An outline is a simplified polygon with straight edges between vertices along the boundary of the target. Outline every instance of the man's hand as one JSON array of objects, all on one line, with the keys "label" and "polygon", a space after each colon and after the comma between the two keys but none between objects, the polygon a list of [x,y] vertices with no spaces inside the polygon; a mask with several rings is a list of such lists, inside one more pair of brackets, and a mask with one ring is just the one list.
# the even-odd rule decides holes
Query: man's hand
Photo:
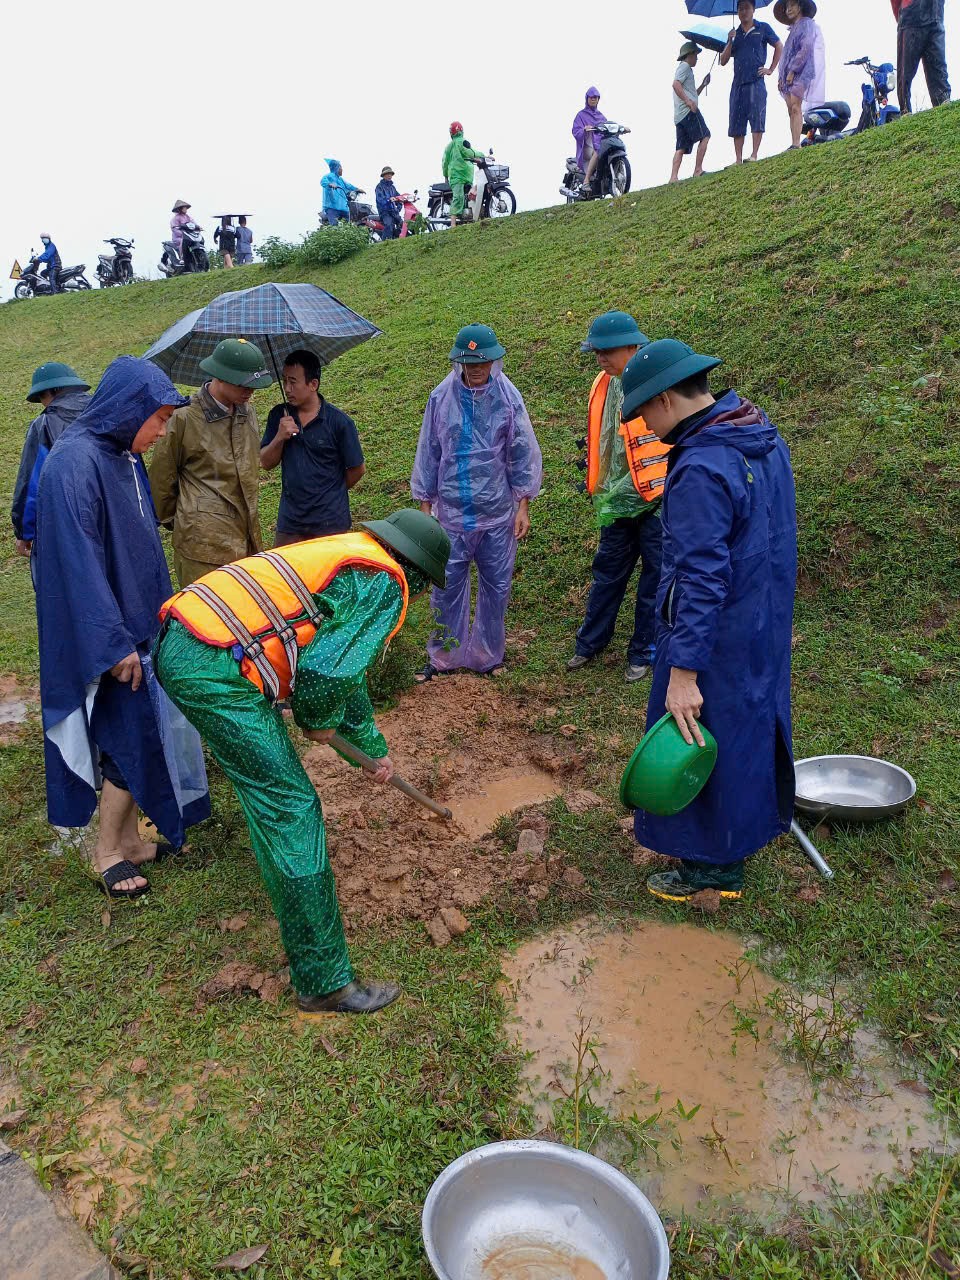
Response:
[{"label": "man's hand", "polygon": [[295,436],[299,433],[299,428],[294,418],[290,414],[286,413],[281,418],[277,430],[277,438],[285,441]]},{"label": "man's hand", "polygon": [[530,533],[531,523],[529,513],[529,500],[525,498],[520,501],[515,519],[514,536],[519,540],[523,539]]},{"label": "man's hand", "polygon": [[372,779],[381,784],[388,783],[393,776],[395,771],[393,762],[389,756],[376,760],[378,767],[375,772],[365,770]]},{"label": "man's hand", "polygon": [[695,740],[700,747],[705,745],[698,723],[703,701],[697,682],[697,672],[685,669],[671,668],[670,678],[665,699],[666,709],[675,719],[685,741],[689,746]]},{"label": "man's hand", "polygon": [[767,77],[771,75],[774,68],[765,66],[760,68],[758,72],[758,77]]},{"label": "man's hand", "polygon": [[700,91],[702,91],[707,88],[710,84],[712,80],[711,73],[708,73],[701,82]]},{"label": "man's hand", "polygon": [[794,72],[790,71],[787,76],[786,81],[787,85],[792,85],[794,80]]},{"label": "man's hand", "polygon": [[140,687],[142,679],[142,668],[138,654],[134,651],[110,668],[110,673],[119,683],[130,683],[132,691],[136,692]]},{"label": "man's hand", "polygon": [[318,743],[326,744],[330,743],[336,731],[331,728],[326,730],[304,730],[304,733],[307,738]]},{"label": "man's hand", "polygon": [[728,34],[727,43],[728,47],[732,44],[735,38],[736,34],[736,28],[734,27],[730,29]]},{"label": "man's hand", "polygon": [[16,541],[16,553],[21,556],[28,557],[31,555],[32,541],[19,538]]},{"label": "man's hand", "polygon": [[594,130],[594,126],[592,125],[588,125],[584,127],[584,131],[587,132],[593,132]]}]

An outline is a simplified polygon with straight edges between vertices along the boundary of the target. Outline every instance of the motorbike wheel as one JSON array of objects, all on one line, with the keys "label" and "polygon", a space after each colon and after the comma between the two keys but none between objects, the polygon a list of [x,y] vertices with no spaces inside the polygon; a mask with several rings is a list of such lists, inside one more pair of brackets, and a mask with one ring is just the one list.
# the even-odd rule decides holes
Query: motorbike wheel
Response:
[{"label": "motorbike wheel", "polygon": [[14,291],[14,296],[18,299],[23,300],[33,297],[33,291],[29,283],[25,281],[19,281],[16,285]]},{"label": "motorbike wheel", "polygon": [[82,291],[91,289],[91,286],[84,276],[81,275],[65,285],[64,290]]},{"label": "motorbike wheel", "polygon": [[441,226],[445,220],[448,223],[451,216],[451,200],[441,198],[431,201],[429,205],[429,215],[431,219],[440,220]]},{"label": "motorbike wheel", "polygon": [[505,187],[491,194],[488,206],[488,216],[492,218],[508,217],[516,213],[517,204],[515,195],[509,187]]},{"label": "motorbike wheel", "polygon": [[200,272],[206,272],[210,270],[210,262],[209,257],[205,250],[194,250],[194,270]]},{"label": "motorbike wheel", "polygon": [[132,263],[124,260],[118,264],[117,273],[121,284],[131,283],[134,277],[133,272]]},{"label": "motorbike wheel", "polygon": [[98,283],[100,288],[108,288],[112,286],[113,282],[110,280],[102,277],[98,277]]},{"label": "motorbike wheel", "polygon": [[632,177],[629,161],[624,157],[616,160],[610,166],[608,178],[609,194],[615,198],[622,196],[629,191]]}]

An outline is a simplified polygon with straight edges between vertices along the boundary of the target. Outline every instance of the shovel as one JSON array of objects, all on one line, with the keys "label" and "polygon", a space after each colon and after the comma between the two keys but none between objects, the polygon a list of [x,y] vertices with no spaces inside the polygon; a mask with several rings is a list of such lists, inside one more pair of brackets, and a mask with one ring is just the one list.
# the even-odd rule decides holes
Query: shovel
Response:
[{"label": "shovel", "polygon": [[[444,819],[452,821],[453,815],[451,810],[439,804],[395,773],[390,780],[390,784],[407,796]],[[338,734],[334,733],[329,744],[344,756],[372,772],[376,772],[380,766],[378,762],[348,742]]]},{"label": "shovel", "polygon": [[834,872],[822,857],[812,842],[807,836],[797,822],[793,819],[790,829],[791,833],[797,841],[804,853],[815,868],[827,880],[834,879]]}]

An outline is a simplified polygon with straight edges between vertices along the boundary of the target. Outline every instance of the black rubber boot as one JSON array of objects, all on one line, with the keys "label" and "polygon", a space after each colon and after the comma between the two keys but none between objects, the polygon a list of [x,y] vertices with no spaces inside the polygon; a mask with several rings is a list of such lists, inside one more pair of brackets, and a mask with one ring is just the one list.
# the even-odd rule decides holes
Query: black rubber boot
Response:
[{"label": "black rubber boot", "polygon": [[651,875],[647,881],[647,890],[654,896],[668,901],[679,902],[688,901],[701,891],[711,889],[718,891],[722,899],[740,899],[743,890],[745,860],[721,866],[690,860],[679,860],[679,868]]},{"label": "black rubber boot", "polygon": [[354,980],[342,987],[323,996],[297,996],[298,1007],[301,1012],[309,1014],[329,1014],[342,1013],[363,1014],[376,1012],[395,1001],[400,996],[400,989],[396,984],[383,982],[362,984]]}]

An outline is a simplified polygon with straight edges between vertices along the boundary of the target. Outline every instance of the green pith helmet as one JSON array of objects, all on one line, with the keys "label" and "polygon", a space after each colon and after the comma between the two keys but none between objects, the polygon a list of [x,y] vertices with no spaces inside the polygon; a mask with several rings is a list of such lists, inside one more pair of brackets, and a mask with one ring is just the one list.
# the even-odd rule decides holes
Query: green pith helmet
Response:
[{"label": "green pith helmet", "polygon": [[47,391],[72,387],[88,391],[91,387],[77,375],[74,369],[65,363],[55,362],[47,362],[36,369],[33,375],[31,386],[26,398],[29,403],[38,403],[40,394]]},{"label": "green pith helmet", "polygon": [[638,415],[643,404],[695,374],[713,369],[723,363],[721,359],[697,354],[685,343],[672,339],[665,339],[648,344],[636,353],[626,365],[622,377],[624,399],[622,411],[623,422]]},{"label": "green pith helmet", "polygon": [[211,355],[199,363],[200,369],[227,384],[247,388],[258,389],[270,385],[274,380],[273,375],[268,371],[263,354],[256,345],[243,338],[221,340]]},{"label": "green pith helmet", "polygon": [[646,346],[650,340],[639,328],[635,319],[624,311],[610,311],[594,319],[592,323],[586,339],[581,345],[581,351],[585,353],[622,348],[632,346]]},{"label": "green pith helmet", "polygon": [[445,586],[447,563],[451,547],[449,536],[435,518],[419,510],[407,508],[395,512],[384,520],[362,522],[364,527],[381,542],[424,573],[441,589]]},{"label": "green pith helmet", "polygon": [[471,324],[462,328],[457,335],[449,357],[452,363],[482,363],[500,359],[505,356],[506,350],[499,342],[492,328],[482,324]]}]

